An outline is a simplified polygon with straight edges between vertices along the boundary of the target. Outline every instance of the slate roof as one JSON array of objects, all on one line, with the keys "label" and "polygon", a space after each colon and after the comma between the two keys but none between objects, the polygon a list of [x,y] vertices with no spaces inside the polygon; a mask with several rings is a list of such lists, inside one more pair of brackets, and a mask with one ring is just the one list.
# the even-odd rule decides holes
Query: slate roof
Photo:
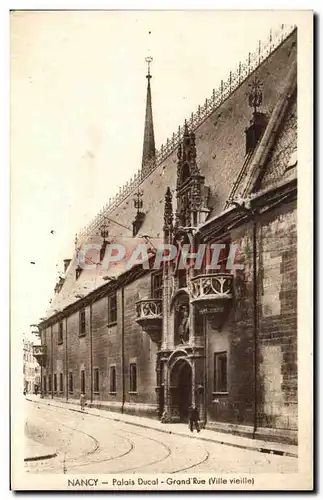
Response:
[{"label": "slate roof", "polygon": [[[249,76],[218,108],[214,110],[196,130],[197,163],[200,169],[201,175],[205,176],[205,185],[210,188],[209,206],[211,210],[209,219],[216,217],[225,209],[227,201],[245,160],[245,129],[249,124],[252,114],[246,95],[250,81],[254,78],[254,73],[263,83],[263,104],[261,111],[270,117],[279,98],[284,91],[289,70],[295,59],[296,29]],[[156,245],[162,238],[164,199],[166,188],[170,187],[173,194],[173,208],[175,205],[176,187],[177,154],[176,149],[141,182],[140,188],[143,192],[143,210],[145,217],[137,239],[132,239],[132,224],[136,212],[133,202],[134,191],[128,195],[121,203],[108,213],[108,218],[129,228],[129,230],[110,221],[108,238],[115,242],[120,242],[132,247],[139,242],[146,242],[140,235],[148,235],[151,242]],[[102,265],[95,266],[91,271],[85,270],[75,280],[75,272],[78,265],[76,250],[65,275],[65,280],[61,289],[53,298],[50,309],[46,313],[47,318],[78,300],[77,295],[84,296],[106,283],[104,276],[118,276],[124,272],[124,263],[107,271]],[[86,239],[87,243],[102,244],[102,238],[93,231]]]}]

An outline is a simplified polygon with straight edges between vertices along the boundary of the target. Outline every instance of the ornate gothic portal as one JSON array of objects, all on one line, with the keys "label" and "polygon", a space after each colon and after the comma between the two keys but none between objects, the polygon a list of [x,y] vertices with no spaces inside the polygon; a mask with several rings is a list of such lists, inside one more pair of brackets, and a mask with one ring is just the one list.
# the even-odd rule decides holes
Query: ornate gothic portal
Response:
[{"label": "ornate gothic portal", "polygon": [[189,292],[190,280],[196,275],[192,265],[182,266],[181,256],[186,244],[192,253],[196,244],[194,237],[194,228],[204,222],[209,211],[207,205],[208,189],[204,184],[204,178],[200,173],[196,160],[195,134],[189,131],[185,123],[183,141],[178,150],[178,159],[176,193],[176,213],[173,212],[171,190],[167,189],[165,197],[164,220],[164,244],[177,244],[179,250],[175,262],[165,262],[163,269],[163,326],[162,339],[157,362],[157,385],[159,414],[162,421],[176,422],[187,421],[190,404],[197,404],[201,421],[205,419],[204,389],[205,371],[204,330],[203,322],[195,307],[191,302]]}]

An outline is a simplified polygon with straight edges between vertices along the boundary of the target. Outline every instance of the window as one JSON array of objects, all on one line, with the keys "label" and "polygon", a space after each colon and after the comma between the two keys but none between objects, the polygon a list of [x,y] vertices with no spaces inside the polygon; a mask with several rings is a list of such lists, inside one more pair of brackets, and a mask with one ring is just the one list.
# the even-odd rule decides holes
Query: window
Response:
[{"label": "window", "polygon": [[215,353],[214,356],[214,392],[223,393],[228,393],[227,380],[227,352],[222,352],[220,353]]},{"label": "window", "polygon": [[111,366],[110,369],[110,393],[116,393],[116,368],[115,366]]},{"label": "window", "polygon": [[54,392],[57,392],[57,374],[54,374]]},{"label": "window", "polygon": [[75,271],[76,280],[78,280],[79,277],[82,272],[82,268],[78,266]]},{"label": "window", "polygon": [[163,279],[162,272],[160,272],[152,274],[151,283],[151,289],[152,287],[151,294],[152,298],[162,298],[163,290]]},{"label": "window", "polygon": [[59,391],[62,392],[63,392],[64,388],[63,387],[63,373],[60,373],[59,384]]},{"label": "window", "polygon": [[79,314],[79,334],[80,336],[84,336],[86,331],[86,321],[85,310],[81,310]]},{"label": "window", "polygon": [[62,344],[63,342],[63,323],[62,320],[59,324],[58,337],[58,344]]},{"label": "window", "polygon": [[43,390],[45,394],[47,391],[46,377],[44,374],[43,379]]},{"label": "window", "polygon": [[112,324],[117,322],[117,298],[116,294],[114,294],[108,297],[108,324]]},{"label": "window", "polygon": [[71,371],[69,374],[69,392],[72,393],[73,393],[73,374]]},{"label": "window", "polygon": [[81,393],[85,394],[85,371],[83,370],[81,370]]},{"label": "window", "polygon": [[48,386],[49,392],[52,392],[52,376],[50,373],[48,376]]},{"label": "window", "polygon": [[94,369],[94,392],[99,392],[99,369],[95,368],[97,369]]},{"label": "window", "polygon": [[130,366],[130,392],[137,392],[137,367],[135,363],[131,363]]}]

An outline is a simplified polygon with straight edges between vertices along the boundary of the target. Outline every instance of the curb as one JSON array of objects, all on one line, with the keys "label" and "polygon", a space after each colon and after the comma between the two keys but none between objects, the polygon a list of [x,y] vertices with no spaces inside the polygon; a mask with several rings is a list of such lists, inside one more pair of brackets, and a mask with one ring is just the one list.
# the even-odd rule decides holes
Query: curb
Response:
[{"label": "curb", "polygon": [[[123,423],[129,425],[147,429],[155,430],[155,431],[167,434],[171,434],[192,439],[199,439],[199,440],[233,447],[241,449],[245,449],[253,451],[257,451],[262,453],[271,454],[295,458],[299,458],[297,454],[292,452],[284,451],[273,448],[267,448],[251,446],[235,443],[226,442],[219,439],[214,439],[188,434],[184,434],[179,432],[156,428],[151,426],[134,422],[127,422],[119,418],[112,417],[100,415],[96,415],[88,411],[71,408],[67,407],[68,410],[83,414],[85,414],[114,421]],[[46,402],[42,401],[40,403],[61,408],[61,406]],[[36,403],[39,402],[26,398],[29,401]]]},{"label": "curb", "polygon": [[33,461],[43,460],[53,458],[58,455],[57,454],[55,451],[54,453],[50,453],[42,455],[40,455],[24,458],[25,463],[26,462]]}]

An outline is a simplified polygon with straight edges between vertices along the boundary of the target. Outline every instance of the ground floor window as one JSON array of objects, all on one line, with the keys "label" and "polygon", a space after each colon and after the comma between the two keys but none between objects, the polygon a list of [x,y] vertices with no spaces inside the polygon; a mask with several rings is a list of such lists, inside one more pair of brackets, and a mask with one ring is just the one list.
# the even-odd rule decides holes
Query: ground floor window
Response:
[{"label": "ground floor window", "polygon": [[43,379],[43,390],[46,394],[47,390],[46,377],[44,374]]},{"label": "ground floor window", "polygon": [[227,352],[219,352],[214,354],[214,392],[220,393],[224,393],[228,392],[227,379]]},{"label": "ground floor window", "polygon": [[50,373],[48,376],[48,386],[49,392],[52,392],[52,376]]},{"label": "ground floor window", "polygon": [[135,363],[131,363],[130,366],[130,392],[137,392],[137,366]]},{"label": "ground floor window", "polygon": [[57,374],[54,374],[54,392],[57,392]]},{"label": "ground floor window", "polygon": [[99,392],[99,369],[95,368],[97,369],[94,369],[94,392]]},{"label": "ground floor window", "polygon": [[73,374],[71,371],[69,374],[69,392],[72,393],[73,393]]},{"label": "ground floor window", "polygon": [[63,373],[60,373],[59,384],[59,388],[60,392],[63,392],[64,388],[63,390]]},{"label": "ground floor window", "polygon": [[116,368],[115,366],[111,366],[110,369],[110,393],[116,393]]},{"label": "ground floor window", "polygon": [[81,393],[85,394],[85,371],[83,370],[81,370]]}]

